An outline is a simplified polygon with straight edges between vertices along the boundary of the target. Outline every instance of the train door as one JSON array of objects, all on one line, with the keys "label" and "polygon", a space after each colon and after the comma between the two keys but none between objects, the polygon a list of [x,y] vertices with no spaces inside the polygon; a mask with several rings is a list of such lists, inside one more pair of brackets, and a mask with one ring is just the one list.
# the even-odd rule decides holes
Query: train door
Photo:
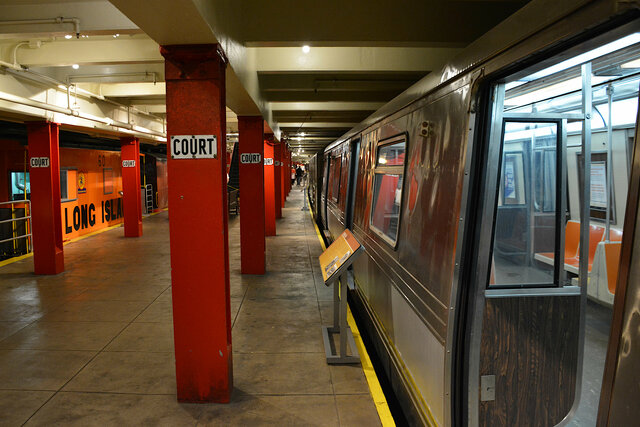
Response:
[{"label": "train door", "polygon": [[324,162],[322,183],[321,198],[320,202],[321,205],[319,209],[320,211],[322,226],[323,230],[328,228],[327,215],[327,206],[329,178],[330,161],[331,157],[329,152],[324,155]]},{"label": "train door", "polygon": [[482,198],[476,221],[470,269],[472,313],[466,328],[468,343],[467,414],[470,425],[595,425],[611,313],[609,301],[596,289],[604,285],[611,296],[615,295],[627,194],[628,134],[635,133],[640,77],[640,34],[627,30],[603,36],[563,53],[556,61],[551,60],[493,82],[490,88],[490,119],[484,164],[491,165],[480,172]]},{"label": "train door", "polygon": [[351,229],[353,224],[353,217],[355,205],[355,195],[357,175],[359,159],[360,138],[352,139],[349,147],[350,151],[349,173],[346,204],[345,207],[345,227]]}]

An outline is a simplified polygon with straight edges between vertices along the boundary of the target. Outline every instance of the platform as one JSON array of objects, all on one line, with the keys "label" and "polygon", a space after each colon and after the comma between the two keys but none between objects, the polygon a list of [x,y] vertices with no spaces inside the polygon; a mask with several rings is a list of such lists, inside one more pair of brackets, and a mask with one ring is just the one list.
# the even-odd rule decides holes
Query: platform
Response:
[{"label": "platform", "polygon": [[234,386],[231,404],[177,404],[173,348],[168,227],[168,213],[164,212],[145,219],[143,238],[125,239],[120,227],[65,245],[66,272],[56,276],[34,276],[31,257],[0,268],[0,425],[199,425],[381,425],[361,366],[330,366],[326,364],[320,325],[331,322],[331,289],[324,286],[316,259],[322,250],[308,211],[302,211],[302,192],[294,186],[278,224],[277,236],[267,238],[267,274],[263,276],[244,276],[240,275],[239,217],[230,217],[230,253]]}]

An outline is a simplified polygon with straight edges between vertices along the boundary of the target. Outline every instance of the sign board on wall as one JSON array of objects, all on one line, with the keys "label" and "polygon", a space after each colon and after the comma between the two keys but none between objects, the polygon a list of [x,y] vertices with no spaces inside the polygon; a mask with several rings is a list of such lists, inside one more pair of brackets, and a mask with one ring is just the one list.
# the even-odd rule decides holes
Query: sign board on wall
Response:
[{"label": "sign board on wall", "polygon": [[217,159],[217,135],[174,135],[170,137],[171,145],[170,143],[171,157],[173,159]]},{"label": "sign board on wall", "polygon": [[270,166],[274,164],[273,158],[265,158],[264,161],[264,165]]},{"label": "sign board on wall", "polygon": [[131,167],[135,167],[136,165],[136,161],[134,160],[123,160],[122,163],[122,167],[124,168]]}]

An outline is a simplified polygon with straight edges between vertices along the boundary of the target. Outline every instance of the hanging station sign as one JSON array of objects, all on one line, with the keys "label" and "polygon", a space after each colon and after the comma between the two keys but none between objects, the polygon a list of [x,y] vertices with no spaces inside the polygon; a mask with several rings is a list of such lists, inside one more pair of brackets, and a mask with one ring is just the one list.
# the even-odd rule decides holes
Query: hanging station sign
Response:
[{"label": "hanging station sign", "polygon": [[174,135],[170,137],[170,141],[171,159],[217,159],[217,135]]}]

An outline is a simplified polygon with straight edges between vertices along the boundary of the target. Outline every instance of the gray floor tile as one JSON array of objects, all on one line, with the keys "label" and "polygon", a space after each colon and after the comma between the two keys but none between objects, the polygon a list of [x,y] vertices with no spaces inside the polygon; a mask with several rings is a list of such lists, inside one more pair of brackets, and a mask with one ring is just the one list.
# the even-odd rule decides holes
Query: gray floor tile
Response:
[{"label": "gray floor tile", "polygon": [[108,351],[124,351],[147,352],[174,352],[173,329],[172,323],[151,323],[133,322],[113,340],[105,350]]},{"label": "gray floor tile", "polygon": [[258,396],[247,394],[236,388],[230,404],[224,405],[213,405],[205,407],[199,421],[198,426],[277,426],[339,426],[334,397],[330,395],[326,396]]},{"label": "gray floor tile", "polygon": [[0,350],[0,389],[31,390],[57,390],[68,381],[94,356],[95,352],[69,351],[12,350]]},{"label": "gray floor tile", "polygon": [[378,417],[376,409],[372,399],[369,395],[336,395],[335,397],[341,426],[348,427],[354,427],[365,426],[370,427],[377,426],[381,426],[380,418]]},{"label": "gray floor tile", "polygon": [[35,322],[6,339],[0,342],[0,349],[25,349],[48,350],[76,350],[85,351],[100,350],[110,342],[126,325],[125,323],[111,322]]},{"label": "gray floor tile", "polygon": [[20,391],[9,390],[5,391],[0,391],[0,425],[7,427],[23,425],[54,393],[45,391]]},{"label": "gray floor tile", "polygon": [[101,392],[133,393],[148,394],[175,394],[176,390],[174,353],[120,352],[103,352],[98,355],[68,384],[64,387],[64,391]]},{"label": "gray floor tile", "polygon": [[144,310],[148,303],[139,301],[92,301],[74,300],[51,312],[41,319],[45,321],[93,322],[130,322]]},{"label": "gray floor tile", "polygon": [[129,426],[165,426],[169,427],[194,425],[203,409],[203,405],[185,404],[177,403],[175,396],[122,394],[61,392],[56,395],[40,410],[33,417],[27,425],[32,426]]},{"label": "gray floor tile", "polygon": [[315,353],[291,354],[287,353],[273,354],[255,354],[235,353],[234,358],[234,385],[240,389],[249,391],[253,394],[276,394],[280,395],[299,394],[332,394],[331,375],[323,353]]}]

